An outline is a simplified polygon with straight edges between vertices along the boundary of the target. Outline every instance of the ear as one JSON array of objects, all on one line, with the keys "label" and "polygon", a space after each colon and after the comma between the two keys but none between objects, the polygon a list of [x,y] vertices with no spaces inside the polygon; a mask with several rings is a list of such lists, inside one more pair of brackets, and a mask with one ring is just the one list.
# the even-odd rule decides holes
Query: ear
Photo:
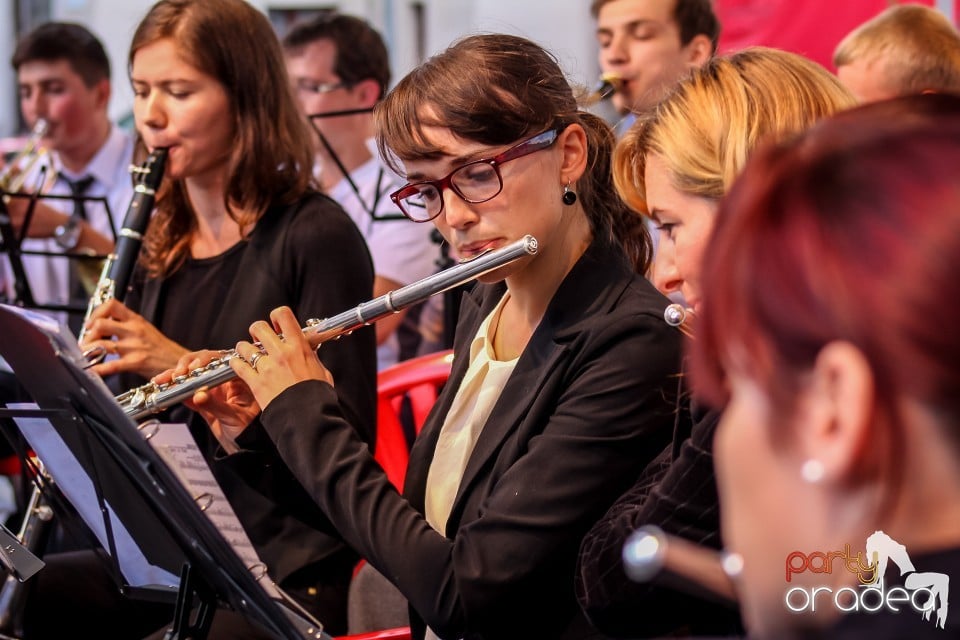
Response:
[{"label": "ear", "polygon": [[381,97],[381,88],[378,82],[373,79],[364,79],[353,86],[353,90],[363,108],[372,108],[378,102]]},{"label": "ear", "polygon": [[584,173],[587,163],[588,147],[586,133],[581,124],[571,124],[561,133],[557,143],[558,147],[562,150],[561,179],[562,184],[576,183]]},{"label": "ear", "polygon": [[803,394],[805,403],[803,421],[799,426],[801,443],[807,458],[819,460],[824,466],[824,482],[846,483],[854,479],[864,467],[867,459],[877,448],[875,440],[878,435],[873,425],[875,392],[875,380],[865,355],[851,343],[838,341],[827,344],[817,356],[810,384]]},{"label": "ear", "polygon": [[97,98],[95,98],[97,107],[106,109],[109,104],[111,93],[111,81],[107,78],[99,80],[94,86],[94,90]]},{"label": "ear", "polygon": [[713,53],[713,45],[711,40],[706,34],[698,34],[691,39],[684,48],[686,55],[686,63],[691,68],[696,68],[701,66],[707,62],[711,57]]}]

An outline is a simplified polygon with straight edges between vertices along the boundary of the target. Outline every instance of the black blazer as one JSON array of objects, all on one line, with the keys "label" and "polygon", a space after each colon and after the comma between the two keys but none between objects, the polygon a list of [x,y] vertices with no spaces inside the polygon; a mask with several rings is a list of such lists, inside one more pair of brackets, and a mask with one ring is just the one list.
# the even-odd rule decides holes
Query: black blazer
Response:
[{"label": "black blazer", "polygon": [[692,412],[685,396],[678,408],[673,442],[643,472],[638,480],[589,531],[582,542],[576,578],[577,597],[588,618],[599,630],[619,638],[646,638],[673,635],[712,636],[741,636],[743,631],[737,604],[706,600],[695,594],[653,584],[633,582],[625,573],[622,551],[629,537],[642,525],[656,525],[668,533],[714,549],[721,549],[719,502],[713,463],[713,437],[721,415],[718,411]]},{"label": "black blazer", "polygon": [[[621,249],[596,240],[561,284],[508,381],[471,454],[444,535],[433,530],[423,517],[426,478],[441,425],[468,366],[467,346],[505,291],[504,285],[480,286],[461,303],[452,374],[411,452],[403,497],[399,496],[345,420],[329,384],[306,380],[284,392],[264,410],[262,424],[285,461],[349,542],[397,586],[409,600],[415,637],[423,637],[424,622],[445,638],[581,638],[593,635],[574,598],[573,580],[577,550],[583,534],[670,439],[680,352],[679,333],[665,324],[662,314],[668,301],[643,278],[633,273]],[[263,433],[249,428],[240,441],[244,446],[260,446]]]}]

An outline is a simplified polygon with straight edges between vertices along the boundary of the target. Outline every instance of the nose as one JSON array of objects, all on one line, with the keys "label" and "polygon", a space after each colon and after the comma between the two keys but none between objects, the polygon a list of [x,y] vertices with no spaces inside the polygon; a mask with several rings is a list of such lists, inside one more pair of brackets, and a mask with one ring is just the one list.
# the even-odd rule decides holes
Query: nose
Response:
[{"label": "nose", "polygon": [[673,249],[669,242],[660,242],[657,250],[652,269],[651,280],[656,288],[662,293],[666,295],[679,291],[683,281],[682,277],[677,269],[673,254]]},{"label": "nose", "polygon": [[139,108],[135,109],[135,118],[144,127],[155,130],[162,129],[166,123],[166,118],[161,99],[156,91],[150,93],[139,100]]},{"label": "nose", "polygon": [[602,51],[602,60],[608,64],[623,64],[629,62],[629,49],[627,46],[627,35],[619,30],[615,30],[611,36],[609,43]]},{"label": "nose", "polygon": [[21,107],[26,119],[33,122],[41,118],[47,118],[47,101],[42,91],[33,91],[27,96],[21,97]]},{"label": "nose", "polygon": [[456,194],[451,188],[448,187],[443,190],[442,194],[444,205],[442,214],[438,218],[438,220],[442,218],[444,224],[454,229],[465,229],[476,223],[478,216],[471,206]]}]

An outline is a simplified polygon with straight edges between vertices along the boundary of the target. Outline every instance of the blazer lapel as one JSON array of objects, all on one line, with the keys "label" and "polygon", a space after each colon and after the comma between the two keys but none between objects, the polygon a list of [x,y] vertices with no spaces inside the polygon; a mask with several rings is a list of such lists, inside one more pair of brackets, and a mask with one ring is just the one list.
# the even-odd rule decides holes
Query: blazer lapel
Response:
[{"label": "blazer lapel", "polygon": [[[413,506],[422,512],[424,508],[427,473],[433,457],[433,453],[443,424],[443,419],[447,414],[457,391],[469,366],[469,346],[486,314],[490,312],[505,290],[500,284],[487,287],[480,285],[481,289],[464,294],[461,300],[454,346],[454,351],[457,355],[453,362],[451,373],[426,422],[415,440],[411,451],[404,483],[404,493]],[[501,289],[500,295],[483,296],[482,293],[487,289]]]},{"label": "blazer lapel", "polygon": [[[501,395],[487,420],[467,463],[447,524],[447,532],[456,531],[462,512],[464,495],[483,472],[489,460],[496,455],[503,443],[520,425],[548,380],[563,370],[562,363],[569,350],[568,346],[597,313],[602,314],[620,295],[634,276],[623,255],[601,239],[592,244],[564,280],[521,356]],[[481,320],[491,311],[501,296],[496,296],[492,302],[487,298]]]},{"label": "blazer lapel", "polygon": [[[520,425],[546,382],[557,372],[568,350],[567,346],[583,328],[583,322],[614,303],[635,276],[622,253],[603,240],[593,243],[564,281],[523,353],[484,426],[466,466],[448,522],[448,532],[456,529],[463,508],[462,497],[500,448],[505,439]],[[503,283],[489,286],[483,286],[463,298],[455,343],[456,358],[447,383],[429,419],[415,442],[408,467],[404,492],[411,504],[423,513],[426,478],[443,422],[469,365],[469,346],[483,320],[496,306],[506,289]]]},{"label": "blazer lapel", "polygon": [[448,529],[456,528],[463,502],[461,498],[482,471],[490,458],[495,456],[505,440],[522,422],[546,381],[557,371],[559,363],[568,348],[554,342],[551,336],[542,333],[530,341],[518,361],[478,438],[464,471],[448,521]]}]

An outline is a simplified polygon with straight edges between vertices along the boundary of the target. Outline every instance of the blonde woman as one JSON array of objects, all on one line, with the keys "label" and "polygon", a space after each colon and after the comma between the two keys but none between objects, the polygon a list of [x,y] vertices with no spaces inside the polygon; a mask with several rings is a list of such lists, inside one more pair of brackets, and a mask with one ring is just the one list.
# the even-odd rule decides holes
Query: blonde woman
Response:
[{"label": "blonde woman", "polygon": [[[700,260],[715,223],[718,204],[744,166],[751,152],[760,142],[792,136],[827,115],[854,105],[854,99],[826,69],[800,56],[772,49],[756,48],[714,59],[681,83],[656,108],[642,115],[617,147],[613,162],[616,188],[630,205],[656,222],[660,244],[652,271],[653,283],[664,293],[680,292],[695,312],[701,310]],[[720,548],[719,512],[712,460],[712,438],[719,414],[684,405],[676,422],[673,442],[587,535],[582,544],[577,579],[579,601],[592,622],[606,633],[619,636],[657,635],[669,632],[720,634],[739,631],[739,620],[734,610],[688,599],[679,594],[633,584],[627,577],[620,557],[625,541],[636,528],[650,523],[702,545]],[[653,615],[637,615],[645,609]]]},{"label": "blonde woman", "polygon": [[820,123],[797,140],[765,148],[754,156],[722,205],[718,225],[705,258],[705,312],[691,358],[696,390],[726,405],[714,439],[724,545],[744,558],[738,589],[745,622],[752,638],[939,639],[960,637],[960,615],[948,595],[960,574],[960,368],[960,337],[952,328],[960,321],[960,195],[955,172],[960,159],[960,99],[945,95],[915,95],[866,105]]}]

